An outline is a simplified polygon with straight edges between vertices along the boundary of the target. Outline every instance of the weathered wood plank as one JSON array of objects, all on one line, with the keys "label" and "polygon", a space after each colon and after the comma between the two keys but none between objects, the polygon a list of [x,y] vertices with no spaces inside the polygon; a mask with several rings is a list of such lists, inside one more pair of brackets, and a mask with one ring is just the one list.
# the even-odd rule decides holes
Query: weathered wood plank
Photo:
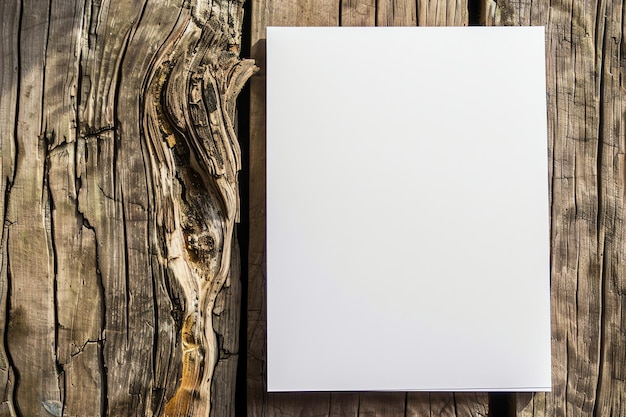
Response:
[{"label": "weathered wood plank", "polygon": [[57,361],[61,369],[59,377],[63,379],[64,397],[64,408],[68,415],[101,415],[103,402],[102,394],[103,368],[101,362],[102,355],[103,303],[100,284],[97,279],[96,268],[96,240],[94,231],[83,224],[82,219],[77,219],[75,202],[77,197],[74,178],[75,168],[75,142],[59,145],[50,152],[49,157],[50,166],[49,175],[51,199],[54,203],[52,218],[53,224],[64,226],[53,229],[53,239],[56,251],[57,347]]},{"label": "weathered wood plank", "polygon": [[417,0],[417,16],[418,26],[467,26],[469,18],[468,7],[468,0]]},{"label": "weathered wood plank", "polygon": [[303,417],[320,417],[327,416],[329,413],[331,399],[330,398],[330,393],[306,393],[302,394],[286,393],[272,393],[268,395],[268,399],[266,407],[263,411],[267,417],[290,417],[294,416]]},{"label": "weathered wood plank", "polygon": [[52,0],[41,3],[14,0],[0,4],[2,39],[0,139],[0,206],[4,221],[0,255],[0,416],[83,415],[88,416],[189,416],[232,415],[239,334],[239,260],[234,230],[239,214],[237,171],[242,167],[234,127],[235,99],[255,66],[239,59],[242,1],[118,0]]},{"label": "weathered wood plank", "polygon": [[399,392],[375,392],[373,393],[364,393],[360,395],[359,410],[358,416],[363,417],[375,417],[379,416],[398,417],[406,416],[406,403],[407,393]]},{"label": "weathered wood plank", "polygon": [[[6,24],[0,25],[0,73],[0,84],[2,88],[0,96],[0,212],[4,219],[6,207],[6,196],[10,189],[14,180],[16,143],[15,132],[18,88],[19,30],[21,7],[17,2],[0,2],[0,16],[5,16]],[[7,344],[6,340],[9,293],[8,255],[7,248],[8,223],[3,221],[0,237],[0,393],[0,416],[5,417],[15,416],[13,397],[15,380],[14,369],[5,348]]]},{"label": "weathered wood plank", "polygon": [[392,0],[390,1],[377,2],[377,26],[417,26],[417,2],[413,0]]},{"label": "weathered wood plank", "polygon": [[101,289],[96,276],[96,243],[94,231],[84,225],[83,219],[76,215],[77,190],[76,185],[76,113],[77,109],[80,47],[78,39],[82,30],[84,2],[69,1],[51,4],[50,24],[46,54],[44,103],[46,135],[48,139],[48,180],[52,205],[52,238],[56,268],[56,282],[57,360],[61,384],[63,409],[67,415],[102,415],[103,397],[102,393],[103,369],[101,359],[103,322]]},{"label": "weathered wood plank", "polygon": [[488,417],[488,398],[486,393],[407,393],[407,416],[428,416],[453,417]]},{"label": "weathered wood plank", "polygon": [[598,1],[575,2],[566,0],[551,3],[499,2],[488,5],[487,23],[499,25],[546,25],[549,142],[551,166],[552,277],[553,389],[549,394],[518,394],[517,399],[518,416],[556,416],[560,415],[603,416],[623,415],[624,385],[622,371],[625,363],[623,326],[624,246],[624,141],[624,89],[621,79],[624,70],[622,60],[624,23],[622,3]]},{"label": "weathered wood plank", "polygon": [[330,393],[330,405],[328,415],[330,417],[358,417],[360,404],[360,393],[355,393],[339,392],[339,393]]},{"label": "weathered wood plank", "polygon": [[341,23],[340,21],[341,26],[376,26],[376,0],[344,0],[340,2],[341,6],[340,15]]},{"label": "weathered wood plank", "polygon": [[46,147],[48,138],[44,134],[42,101],[44,97],[44,65],[45,47],[48,25],[49,4],[25,0],[19,19],[19,76],[17,122],[15,133],[17,159],[14,181],[8,200],[5,221],[9,223],[7,230],[7,264],[10,289],[9,318],[6,329],[6,341],[12,363],[19,372],[19,377],[14,398],[16,408],[22,415],[35,416],[45,415],[44,402],[60,402],[61,389],[57,376],[55,342],[54,267],[54,249],[51,243],[51,208],[46,173]]},{"label": "weathered wood plank", "polygon": [[[146,238],[147,222],[145,212],[146,203],[136,196],[147,193],[146,183],[141,152],[137,153],[138,141],[121,139],[138,138],[135,114],[140,111],[136,103],[129,102],[128,95],[133,94],[135,101],[139,97],[138,86],[121,85],[121,79],[126,65],[131,65],[124,59],[127,55],[132,63],[135,57],[129,53],[129,40],[135,32],[145,6],[145,1],[93,3],[91,10],[87,49],[83,54],[83,95],[80,111],[81,118],[80,131],[87,141],[86,153],[87,167],[85,174],[87,187],[80,190],[86,203],[80,207],[87,221],[96,231],[98,243],[98,258],[105,303],[105,337],[103,360],[107,370],[105,411],[112,415],[141,415],[148,406],[153,365],[151,359],[152,349],[146,349],[155,322],[152,297],[152,279],[146,254],[148,242]],[[123,115],[118,114],[118,104],[126,110]]]},{"label": "weathered wood plank", "polygon": [[600,226],[605,233],[601,242],[603,251],[602,266],[602,279],[600,345],[600,365],[598,387],[594,409],[595,415],[626,416],[626,334],[624,330],[626,326],[626,175],[626,132],[624,116],[626,115],[626,89],[623,82],[626,71],[624,60],[624,29],[626,25],[624,4],[620,2],[600,2],[598,6],[596,53],[596,68],[599,68],[600,85],[599,98],[599,116],[601,144],[598,157],[602,169],[599,173],[600,195],[599,205],[600,213]]},{"label": "weathered wood plank", "polygon": [[214,317],[213,326],[217,336],[219,358],[215,367],[212,385],[212,403],[211,416],[235,416],[235,390],[233,385],[237,377],[237,369],[239,357],[239,351],[240,342],[239,337],[241,306],[240,258],[238,242],[235,242],[232,253],[231,272],[222,290],[218,295],[212,313]]}]

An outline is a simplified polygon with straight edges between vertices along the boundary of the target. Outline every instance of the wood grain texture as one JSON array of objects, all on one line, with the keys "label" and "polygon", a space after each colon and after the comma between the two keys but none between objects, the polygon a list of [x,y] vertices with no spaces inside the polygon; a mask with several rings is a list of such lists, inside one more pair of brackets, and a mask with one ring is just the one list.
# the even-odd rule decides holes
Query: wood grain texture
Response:
[{"label": "wood grain texture", "polygon": [[298,416],[302,415],[323,416],[425,416],[438,415],[454,417],[487,416],[488,397],[486,393],[472,395],[444,393],[431,396],[399,393],[267,393],[265,385],[265,339],[266,335],[265,288],[265,84],[265,27],[270,26],[385,26],[396,25],[401,26],[430,25],[468,25],[467,2],[434,2],[430,5],[421,2],[398,0],[379,2],[366,0],[320,1],[254,0],[252,4],[252,37],[251,44],[252,56],[262,69],[251,79],[250,152],[250,219],[248,323],[248,410],[249,416]]},{"label": "wood grain texture", "polygon": [[239,59],[243,1],[123,0],[15,0],[0,3],[2,61],[0,67],[0,211],[3,216],[0,262],[0,416],[232,416],[238,346],[239,296],[239,257],[233,225],[239,220],[238,173],[242,163],[234,127],[235,99],[254,68],[253,62]]},{"label": "wood grain texture", "polygon": [[517,415],[522,416],[622,416],[625,412],[623,403],[626,390],[623,375],[626,368],[623,302],[625,276],[624,249],[626,241],[624,222],[625,168],[624,163],[625,142],[624,138],[625,92],[623,83],[624,17],[623,3],[606,1],[525,2],[509,1],[487,4],[487,24],[502,25],[546,25],[547,78],[551,197],[552,281],[552,329],[553,391],[548,394],[518,394]]},{"label": "wood grain texture", "polygon": [[[0,212],[5,218],[7,206],[7,195],[10,191],[13,184],[16,166],[16,139],[15,124],[18,98],[19,29],[21,10],[21,5],[16,2],[1,2],[0,7],[0,16],[4,16],[7,23],[0,26],[0,57],[0,83],[2,90],[0,97]],[[0,364],[0,416],[15,416],[14,396],[16,377],[7,348],[8,343],[6,337],[8,322],[10,288],[8,264],[8,223],[3,221],[0,239],[0,330]]]},{"label": "wood grain texture", "polygon": [[467,26],[469,17],[468,4],[468,0],[418,0],[417,5],[418,26]]}]

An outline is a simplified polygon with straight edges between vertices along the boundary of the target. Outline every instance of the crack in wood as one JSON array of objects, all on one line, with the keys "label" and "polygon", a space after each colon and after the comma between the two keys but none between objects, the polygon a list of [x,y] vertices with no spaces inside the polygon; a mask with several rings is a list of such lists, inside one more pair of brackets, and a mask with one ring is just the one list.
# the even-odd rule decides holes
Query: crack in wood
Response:
[{"label": "crack in wood", "polygon": [[[147,109],[148,119],[147,131],[156,133],[157,137],[149,136],[149,145],[157,159],[156,166],[170,173],[164,178],[176,178],[180,188],[172,188],[168,179],[164,184],[162,174],[155,176],[163,185],[157,188],[168,193],[159,199],[168,203],[162,209],[172,212],[166,216],[172,220],[165,234],[169,268],[183,292],[185,301],[171,311],[178,323],[182,320],[182,372],[176,393],[166,402],[162,416],[207,415],[211,413],[211,399],[212,377],[220,360],[220,350],[226,354],[214,332],[211,312],[229,274],[234,227],[238,215],[237,172],[240,168],[239,150],[231,119],[234,115],[234,101],[245,81],[254,71],[253,63],[241,61],[236,53],[237,37],[221,31],[232,21],[233,27],[240,27],[241,10],[227,2],[212,2],[203,9],[197,2],[191,2],[191,14],[180,15],[178,30],[171,34],[172,44],[161,53],[161,63],[155,66],[149,85],[150,98],[145,102],[152,107]],[[228,15],[216,24],[210,17]]]}]

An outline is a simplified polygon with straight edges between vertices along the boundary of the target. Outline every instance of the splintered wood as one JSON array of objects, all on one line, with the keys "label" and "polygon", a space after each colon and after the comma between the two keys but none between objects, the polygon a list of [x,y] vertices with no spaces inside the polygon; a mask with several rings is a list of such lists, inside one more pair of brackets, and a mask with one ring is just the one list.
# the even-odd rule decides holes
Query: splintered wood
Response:
[{"label": "splintered wood", "polygon": [[241,168],[241,155],[234,128],[236,96],[255,69],[252,61],[240,59],[242,0],[21,1],[13,0],[0,3],[2,65],[0,105],[0,212],[4,216],[0,263],[0,416],[184,416],[233,415],[239,329],[239,257],[234,228],[239,219],[238,172]]}]

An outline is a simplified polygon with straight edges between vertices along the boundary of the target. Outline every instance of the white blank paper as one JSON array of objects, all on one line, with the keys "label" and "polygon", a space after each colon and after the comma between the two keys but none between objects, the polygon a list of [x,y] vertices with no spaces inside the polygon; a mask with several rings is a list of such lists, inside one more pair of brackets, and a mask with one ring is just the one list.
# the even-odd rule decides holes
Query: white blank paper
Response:
[{"label": "white blank paper", "polygon": [[538,27],[450,28],[267,28],[267,370],[269,391],[412,390],[443,391],[545,391],[550,390],[549,228],[544,30]]}]

